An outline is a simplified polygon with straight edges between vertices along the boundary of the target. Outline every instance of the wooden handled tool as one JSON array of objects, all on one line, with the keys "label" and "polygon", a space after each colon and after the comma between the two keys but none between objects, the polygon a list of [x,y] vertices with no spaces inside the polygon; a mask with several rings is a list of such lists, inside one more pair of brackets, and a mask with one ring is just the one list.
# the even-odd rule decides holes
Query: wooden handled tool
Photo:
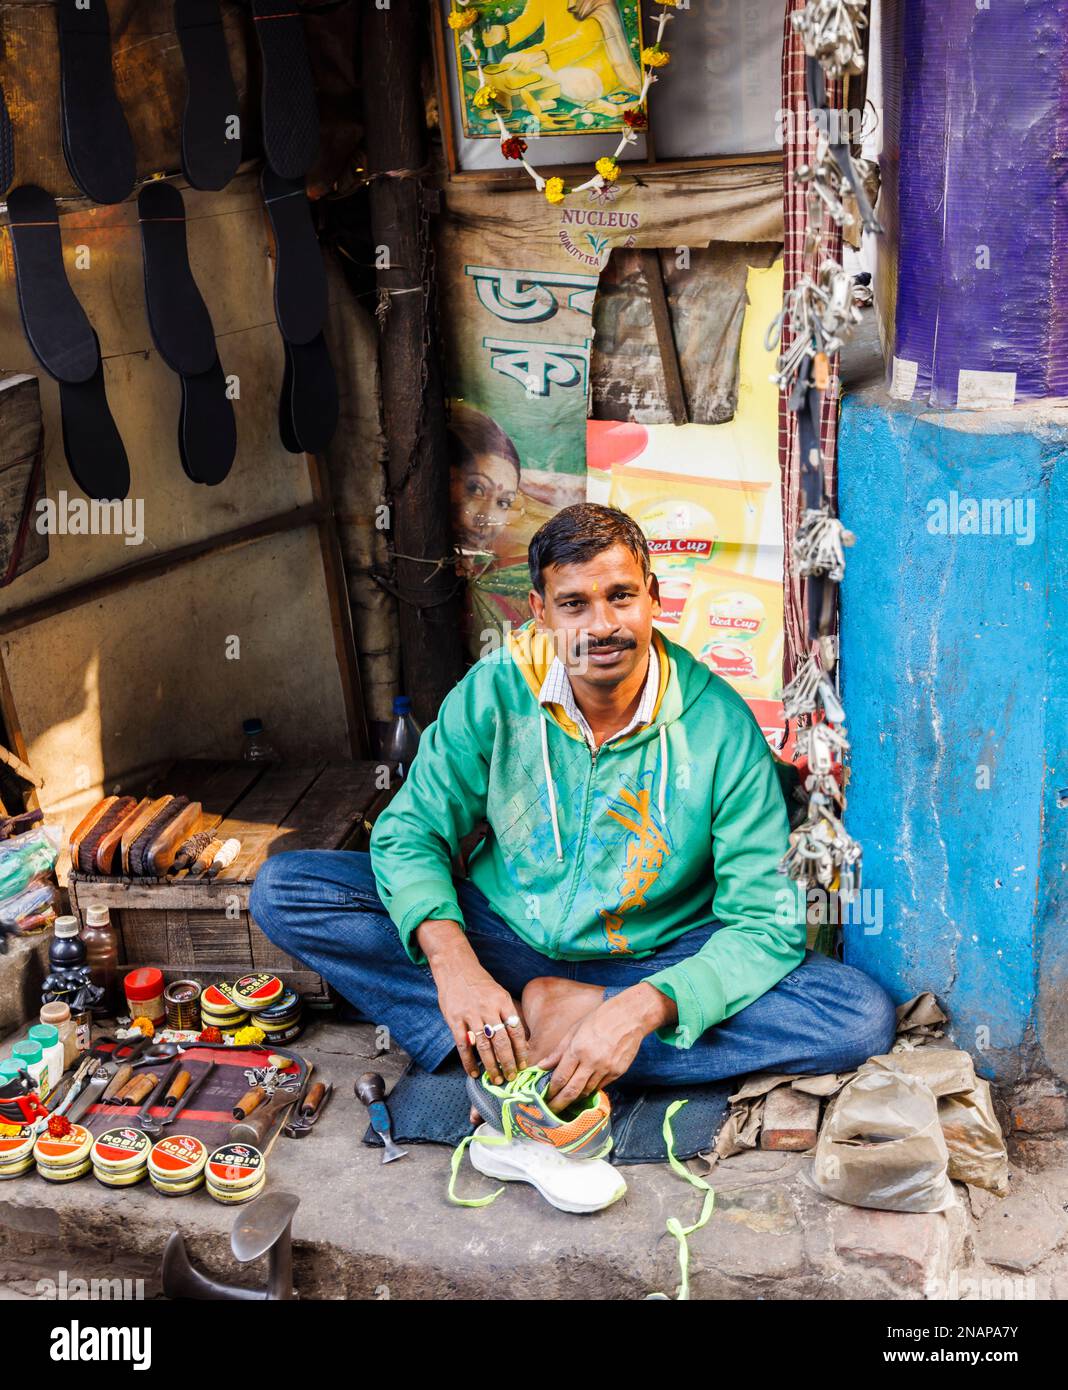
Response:
[{"label": "wooden handled tool", "polygon": [[[216,1061],[210,1060],[192,1082],[184,1085],[180,1096],[168,1104],[167,1113],[162,1117],[140,1114],[138,1120],[140,1127],[152,1137],[158,1137],[194,1099],[217,1068]],[[179,1073],[168,1076],[168,1081],[174,1081]]]},{"label": "wooden handled tool", "polygon": [[316,1113],[323,1101],[326,1093],[326,1083],[318,1081],[308,1090],[298,1109],[299,1118],[305,1118]]},{"label": "wooden handled tool", "polygon": [[131,1063],[124,1063],[118,1067],[113,1077],[105,1089],[101,1098],[102,1102],[107,1103],[117,1098],[121,1092],[134,1077],[134,1069]]},{"label": "wooden handled tool", "polygon": [[[152,1109],[162,1103],[162,1098],[182,1068],[181,1058],[175,1058],[170,1067],[163,1075],[162,1079],[152,1073],[148,1073],[155,1083],[151,1090],[140,1098],[144,1101],[137,1115],[135,1125],[148,1133],[153,1122]],[[170,1115],[174,1113],[174,1106],[169,1111]]]},{"label": "wooden handled tool", "polygon": [[306,1089],[294,1113],[284,1126],[284,1133],[289,1137],[304,1137],[319,1119],[333,1093],[333,1084],[320,1081]]},{"label": "wooden handled tool", "polygon": [[149,1097],[158,1084],[160,1079],[158,1074],[153,1072],[146,1072],[130,1081],[114,1097],[115,1103],[126,1105],[140,1105]]},{"label": "wooden handled tool", "polygon": [[300,1098],[299,1091],[277,1090],[271,1098],[257,1108],[251,1118],[240,1120],[230,1128],[230,1138],[235,1142],[250,1144],[263,1149],[276,1123],[282,1115],[289,1111]]},{"label": "wooden handled tool", "polygon": [[254,1086],[235,1104],[232,1111],[235,1121],[241,1121],[247,1119],[252,1112],[263,1104],[267,1097],[267,1093],[263,1086]]},{"label": "wooden handled tool", "polygon": [[176,1075],[165,1092],[162,1103],[167,1106],[174,1106],[186,1092],[192,1081],[192,1074],[183,1067]]}]

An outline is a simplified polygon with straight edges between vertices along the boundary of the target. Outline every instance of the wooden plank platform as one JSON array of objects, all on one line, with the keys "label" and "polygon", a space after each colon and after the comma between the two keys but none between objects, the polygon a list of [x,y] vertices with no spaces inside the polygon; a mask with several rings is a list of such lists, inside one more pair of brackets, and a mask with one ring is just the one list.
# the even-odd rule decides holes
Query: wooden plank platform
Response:
[{"label": "wooden plank platform", "polygon": [[168,979],[191,975],[205,982],[214,978],[230,978],[255,968],[271,969],[305,992],[326,993],[322,979],[273,946],[247,913],[254,876],[267,857],[285,850],[365,848],[371,821],[385,801],[377,785],[378,763],[345,761],[302,765],[183,760],[153,779],[146,793],[183,795],[202,803],[204,828],[212,827],[220,838],[238,837],[242,847],[237,859],[213,881],[82,875],[72,871],[69,882],[72,910],[82,919],[88,906],[107,905],[120,932],[124,965],[158,965]]}]

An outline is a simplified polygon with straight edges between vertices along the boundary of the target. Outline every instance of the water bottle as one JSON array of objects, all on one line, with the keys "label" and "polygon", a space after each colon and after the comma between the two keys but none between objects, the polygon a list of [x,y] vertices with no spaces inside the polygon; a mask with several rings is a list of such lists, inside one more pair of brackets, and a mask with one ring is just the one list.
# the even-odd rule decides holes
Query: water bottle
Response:
[{"label": "water bottle", "polygon": [[245,740],[243,760],[254,763],[278,762],[280,757],[264,736],[264,727],[261,720],[257,718],[244,719],[242,726]]},{"label": "water bottle", "polygon": [[386,740],[386,759],[391,771],[403,781],[417,752],[421,731],[411,712],[411,702],[407,696],[395,696],[393,702],[393,717]]}]

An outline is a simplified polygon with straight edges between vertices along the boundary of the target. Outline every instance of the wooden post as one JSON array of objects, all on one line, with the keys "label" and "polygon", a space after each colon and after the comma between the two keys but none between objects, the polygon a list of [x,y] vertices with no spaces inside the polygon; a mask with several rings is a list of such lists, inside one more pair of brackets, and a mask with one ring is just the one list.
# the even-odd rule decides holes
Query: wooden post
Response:
[{"label": "wooden post", "polygon": [[429,157],[420,77],[426,9],[418,4],[365,5],[362,30],[362,77],[372,225],[378,269],[381,375],[393,552],[394,587],[398,598],[403,679],[417,719],[422,725],[435,718],[440,702],[463,673],[461,583],[453,567],[445,414],[434,327],[433,285],[427,283],[432,254],[427,195],[421,174]]},{"label": "wooden post", "polygon": [[689,423],[689,411],[662,269],[659,249],[645,249],[640,253],[665,382],[667,400],[672,416],[672,423],[677,426]]}]

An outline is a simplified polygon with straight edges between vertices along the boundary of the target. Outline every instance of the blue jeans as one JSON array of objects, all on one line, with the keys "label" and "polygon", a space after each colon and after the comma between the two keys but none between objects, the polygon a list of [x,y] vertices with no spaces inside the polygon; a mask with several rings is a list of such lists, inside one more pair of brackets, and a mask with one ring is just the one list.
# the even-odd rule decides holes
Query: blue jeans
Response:
[{"label": "blue jeans", "polygon": [[[436,987],[429,967],[411,962],[378,894],[368,854],[344,851],[296,851],[269,858],[260,869],[252,889],[250,913],[272,942],[324,977],[369,1020],[388,1028],[392,1039],[431,1072],[441,1065],[454,1049],[453,1038],[438,1008]],[[689,1049],[679,1049],[652,1035],[646,1037],[624,1079],[629,1083],[660,1085],[696,1084],[761,1071],[822,1074],[853,1069],[870,1056],[888,1051],[895,1037],[895,1008],[886,991],[857,969],[810,951],[803,962],[766,994],[730,1018],[706,1031]],[[459,883],[459,896],[468,939],[484,969],[518,1001],[529,980],[548,976],[604,986],[606,997],[619,993],[654,972],[694,954],[721,924],[698,927],[644,959],[616,956],[578,962],[552,960],[526,945],[493,910],[484,895],[467,881]]]}]

